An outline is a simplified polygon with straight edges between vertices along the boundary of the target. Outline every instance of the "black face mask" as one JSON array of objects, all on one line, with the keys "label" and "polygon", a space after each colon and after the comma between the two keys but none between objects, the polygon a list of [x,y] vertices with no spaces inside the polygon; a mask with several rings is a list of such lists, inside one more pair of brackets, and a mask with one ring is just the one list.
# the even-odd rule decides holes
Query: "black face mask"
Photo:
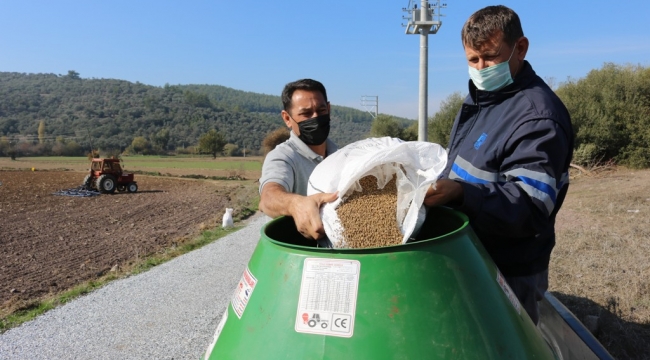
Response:
[{"label": "black face mask", "polygon": [[325,142],[329,134],[330,128],[330,114],[325,114],[312,118],[308,119],[298,123],[300,133],[299,137],[306,145],[320,145]]}]

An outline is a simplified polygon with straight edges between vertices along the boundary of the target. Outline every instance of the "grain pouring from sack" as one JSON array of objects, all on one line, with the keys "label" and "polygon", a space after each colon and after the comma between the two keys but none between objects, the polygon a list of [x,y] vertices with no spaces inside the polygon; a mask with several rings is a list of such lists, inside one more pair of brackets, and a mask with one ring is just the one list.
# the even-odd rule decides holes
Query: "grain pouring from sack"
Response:
[{"label": "grain pouring from sack", "polygon": [[343,228],[343,236],[349,248],[367,248],[398,245],[402,243],[403,235],[400,231],[396,217],[397,193],[396,180],[395,175],[382,189],[378,189],[377,180],[375,176],[365,176],[358,181],[363,191],[355,192],[349,196],[340,204],[336,210]]}]

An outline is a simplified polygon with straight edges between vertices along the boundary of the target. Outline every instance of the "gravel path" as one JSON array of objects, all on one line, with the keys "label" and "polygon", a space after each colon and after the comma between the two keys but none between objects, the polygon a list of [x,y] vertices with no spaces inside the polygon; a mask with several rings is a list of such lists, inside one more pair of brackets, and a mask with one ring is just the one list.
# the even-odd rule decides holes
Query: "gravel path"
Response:
[{"label": "gravel path", "polygon": [[49,312],[28,323],[0,335],[0,359],[200,359],[209,344],[220,319],[260,237],[260,229],[270,219],[263,214],[250,220],[246,227],[207,246],[169,261],[142,274],[113,282],[90,294]]}]

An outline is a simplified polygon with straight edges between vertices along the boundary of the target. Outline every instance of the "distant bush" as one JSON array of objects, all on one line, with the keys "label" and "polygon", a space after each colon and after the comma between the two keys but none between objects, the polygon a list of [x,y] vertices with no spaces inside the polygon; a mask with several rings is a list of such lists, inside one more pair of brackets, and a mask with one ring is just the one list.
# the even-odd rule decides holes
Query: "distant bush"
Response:
[{"label": "distant bush", "polygon": [[573,125],[576,136],[574,158],[583,163],[592,163],[598,161],[615,161],[620,164],[635,168],[650,167],[650,151],[648,147],[650,143],[650,68],[629,65],[623,66],[607,63],[601,69],[590,71],[586,77],[577,81],[569,80],[558,88],[557,93],[566,105],[571,115]]},{"label": "distant bush", "polygon": [[79,156],[84,154],[84,150],[78,143],[74,141],[65,142],[57,142],[52,146],[51,151],[52,155],[59,156]]},{"label": "distant bush", "polygon": [[186,146],[188,147],[184,147],[176,148],[176,153],[180,155],[193,155],[198,154],[198,151],[195,146]]},{"label": "distant bush", "polygon": [[289,139],[290,136],[289,129],[285,127],[280,127],[266,135],[262,142],[262,149],[264,156],[272,150],[278,145]]},{"label": "distant bush", "polygon": [[455,92],[447,97],[446,99],[441,102],[440,109],[434,116],[429,119],[428,126],[428,141],[447,147],[449,142],[450,135],[453,123],[457,114],[461,107],[464,100],[464,96],[462,96],[460,92]]},{"label": "distant bush", "polygon": [[588,167],[592,167],[596,165],[601,161],[602,157],[602,150],[598,149],[600,148],[594,144],[585,144],[581,144],[574,150],[572,162],[578,165]]},{"label": "distant bush", "polygon": [[223,152],[225,156],[230,156],[228,157],[235,156],[239,156],[243,155],[239,148],[236,144],[229,143],[224,146]]},{"label": "distant bush", "polygon": [[379,114],[373,121],[371,126],[370,135],[372,137],[382,137],[386,136],[396,138],[402,138],[403,130],[401,124],[393,117],[389,115]]}]

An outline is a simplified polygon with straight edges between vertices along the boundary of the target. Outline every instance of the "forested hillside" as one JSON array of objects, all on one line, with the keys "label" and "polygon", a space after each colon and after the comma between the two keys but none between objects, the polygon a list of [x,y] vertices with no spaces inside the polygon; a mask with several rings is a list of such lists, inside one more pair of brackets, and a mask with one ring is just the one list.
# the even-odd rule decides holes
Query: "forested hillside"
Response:
[{"label": "forested hillside", "polygon": [[[216,85],[183,85],[158,87],[112,79],[83,79],[73,70],[66,75],[46,74],[32,74],[0,72],[0,138],[17,145],[22,142],[76,143],[87,151],[92,148],[125,150],[136,137],[144,137],[161,149],[168,151],[195,145],[201,135],[214,128],[224,135],[227,141],[249,151],[258,151],[266,134],[283,125],[280,115],[281,101],[279,96],[252,93]],[[373,118],[366,112],[350,108],[332,105],[332,127],[331,138],[341,146],[368,136]]]}]

